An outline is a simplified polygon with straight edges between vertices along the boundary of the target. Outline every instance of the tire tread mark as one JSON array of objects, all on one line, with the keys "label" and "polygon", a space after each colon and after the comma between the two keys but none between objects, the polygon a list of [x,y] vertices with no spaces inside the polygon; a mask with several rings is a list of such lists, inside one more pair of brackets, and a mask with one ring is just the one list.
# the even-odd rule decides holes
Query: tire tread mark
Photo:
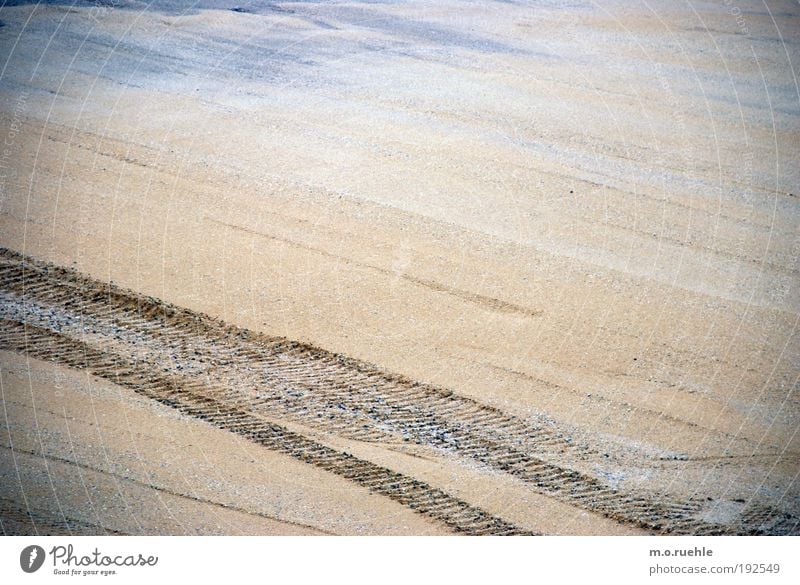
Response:
[{"label": "tire tread mark", "polygon": [[[25,258],[13,251],[0,249],[0,288],[18,296],[25,303],[46,302],[50,309],[67,313],[73,324],[25,315],[16,317],[59,331],[63,325],[66,336],[91,338],[90,322],[103,329],[93,341],[122,344],[125,355],[136,354],[142,369],[163,369],[173,374],[221,380],[225,388],[214,390],[216,399],[242,410],[272,418],[283,418],[360,441],[410,442],[438,449],[517,477],[541,493],[628,524],[666,533],[717,532],[739,534],[762,534],[764,521],[743,514],[739,521],[721,526],[700,521],[706,501],[697,499],[683,500],[660,493],[629,494],[585,473],[574,470],[551,460],[569,452],[583,458],[594,453],[590,446],[577,444],[552,425],[528,422],[444,389],[381,371],[375,366],[298,342],[237,328],[211,317],[89,279],[73,271]],[[160,344],[162,354],[142,355],[140,347]],[[775,534],[783,534],[796,518],[792,515],[788,522],[774,524]],[[167,362],[165,355],[177,363]]]},{"label": "tire tread mark", "polygon": [[182,380],[176,376],[156,374],[138,367],[121,356],[107,353],[52,332],[18,322],[3,320],[0,324],[0,348],[24,353],[31,357],[52,361],[84,371],[132,390],[146,397],[224,430],[240,435],[266,448],[277,451],[340,476],[366,488],[371,492],[385,496],[442,523],[455,532],[471,535],[530,535],[534,534],[488,513],[423,482],[319,443],[286,428],[218,400],[213,395],[215,389],[193,381]]}]

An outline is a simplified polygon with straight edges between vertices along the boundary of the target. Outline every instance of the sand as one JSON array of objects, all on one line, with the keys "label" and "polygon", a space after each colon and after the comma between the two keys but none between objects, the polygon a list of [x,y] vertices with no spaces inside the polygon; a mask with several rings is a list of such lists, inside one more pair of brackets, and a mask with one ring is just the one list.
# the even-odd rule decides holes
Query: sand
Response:
[{"label": "sand", "polygon": [[[800,107],[795,72],[800,12],[794,4],[739,3],[738,17],[724,1],[686,8],[617,1],[597,6],[583,2],[387,4],[243,3],[244,12],[180,2],[122,3],[118,6],[10,3],[0,9],[2,156],[0,246],[258,332],[302,342],[474,401],[536,429],[544,424],[592,452],[584,458],[546,451],[537,456],[624,493],[662,494],[665,501],[706,501],[689,516],[734,531],[798,532],[798,412],[800,215],[797,155]],[[24,492],[55,531],[65,516],[99,529],[130,533],[255,533],[430,534],[454,529],[384,496],[188,416],[78,369],[3,352],[5,425],[28,474],[15,480],[6,450],[3,483],[9,509],[26,510]],[[411,445],[428,459],[400,452],[392,442],[364,441],[288,418],[280,422],[367,461],[421,481],[521,529],[537,533],[602,534],[658,532],[635,514],[613,519],[550,490],[431,445]],[[64,404],[86,413],[99,393],[109,418],[128,412],[153,434],[132,440],[122,422],[98,439],[69,425],[76,449],[64,442]],[[127,490],[146,502],[163,500],[175,518],[129,510]],[[139,453],[136,474],[102,464],[132,450]],[[160,434],[199,448],[162,451],[153,446]],[[58,378],[82,381],[67,400],[54,394]],[[28,404],[35,398],[54,412],[35,423]],[[79,468],[92,478],[88,494],[75,487]],[[229,483],[219,485],[214,467],[224,460]],[[229,456],[245,449],[255,463]]]}]

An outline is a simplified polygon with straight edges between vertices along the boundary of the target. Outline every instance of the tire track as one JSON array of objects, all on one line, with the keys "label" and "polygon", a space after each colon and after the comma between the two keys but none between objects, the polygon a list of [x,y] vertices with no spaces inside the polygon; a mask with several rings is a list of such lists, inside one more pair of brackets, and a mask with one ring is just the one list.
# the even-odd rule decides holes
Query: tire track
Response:
[{"label": "tire track", "polygon": [[[98,358],[102,364],[112,354],[120,363],[135,364],[144,389],[158,385],[147,376],[181,380],[180,386],[189,389],[180,400],[201,399],[231,410],[230,419],[211,420],[241,434],[251,433],[253,418],[294,421],[330,433],[363,441],[422,445],[464,460],[515,476],[538,491],[578,507],[655,531],[680,534],[782,534],[798,530],[791,517],[786,523],[765,523],[763,516],[743,511],[736,519],[723,523],[705,521],[714,504],[701,499],[681,500],[667,494],[623,492],[600,479],[568,467],[563,461],[569,458],[599,460],[600,454],[575,442],[547,421],[525,421],[451,392],[382,371],[372,365],[303,344],[230,326],[216,319],[86,278],[69,270],[34,261],[9,250],[0,250],[0,316],[9,320],[6,327],[16,331],[20,322],[36,329],[38,342],[29,349],[61,361],[74,357],[47,351],[48,339],[79,340],[87,347],[104,348]],[[334,466],[340,474],[359,483],[345,468],[358,463],[341,460]],[[275,435],[264,446],[280,449],[281,440]],[[6,339],[21,351],[19,332]],[[785,513],[768,507],[766,516],[779,518]],[[311,456],[309,462],[324,468],[328,464]],[[127,374],[130,387],[137,389],[132,372]],[[74,367],[93,368],[91,361]],[[208,416],[197,410],[200,419]]]},{"label": "tire track", "polygon": [[528,535],[532,534],[423,482],[326,446],[215,398],[221,392],[195,381],[170,375],[161,375],[111,353],[100,351],[51,331],[4,319],[0,324],[0,348],[26,353],[30,357],[49,360],[82,370],[127,388],[188,415],[244,437],[269,449],[281,452],[340,476],[444,524],[456,532],[471,535]]}]

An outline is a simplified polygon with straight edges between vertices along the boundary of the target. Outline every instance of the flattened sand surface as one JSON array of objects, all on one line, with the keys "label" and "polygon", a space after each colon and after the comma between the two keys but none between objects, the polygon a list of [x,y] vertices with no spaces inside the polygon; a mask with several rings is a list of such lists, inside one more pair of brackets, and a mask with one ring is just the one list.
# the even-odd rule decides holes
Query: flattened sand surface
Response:
[{"label": "flattened sand surface", "polygon": [[3,499],[19,501],[23,491],[29,507],[130,534],[435,534],[448,532],[395,503],[281,454],[262,449],[245,440],[138,397],[130,391],[64,368],[41,362],[28,363],[18,355],[4,352],[3,397],[8,419],[14,422],[3,445]]},{"label": "flattened sand surface", "polygon": [[[690,11],[615,1],[602,7],[493,5],[295,5],[247,14],[167,3],[152,11],[114,10],[90,17],[87,8],[27,5],[0,9],[0,45],[10,57],[0,83],[4,133],[16,123],[0,211],[0,245],[256,330],[307,342],[446,389],[527,420],[545,418],[577,440],[608,456],[581,463],[589,472],[619,484],[730,501],[753,498],[798,514],[798,253],[798,95],[794,74],[800,17],[795,6],[770,16],[758,2],[747,13],[747,34],[720,2]],[[99,472],[53,462],[64,482],[54,489],[90,522],[123,532],[300,533],[437,533],[446,529],[383,497],[212,428],[168,414],[117,387],[3,352],[3,377],[21,402],[6,402],[20,449],[41,453],[21,373],[28,366],[53,414],[41,414],[52,455],[100,468]],[[513,480],[438,457],[432,465],[381,446],[327,436],[358,455],[427,481],[526,529],[549,533],[612,533],[635,530],[540,495]],[[105,475],[103,452],[75,412],[74,455],[64,444],[64,401],[44,390],[53,378],[82,380],[76,405],[103,389],[102,409],[110,417],[138,417],[154,436],[103,435],[104,448],[131,457],[132,478],[155,477],[169,493]],[[43,462],[21,453],[42,508],[54,509]],[[91,515],[77,483],[80,473],[93,474],[109,514]],[[113,492],[119,482],[154,506],[130,510]]]}]

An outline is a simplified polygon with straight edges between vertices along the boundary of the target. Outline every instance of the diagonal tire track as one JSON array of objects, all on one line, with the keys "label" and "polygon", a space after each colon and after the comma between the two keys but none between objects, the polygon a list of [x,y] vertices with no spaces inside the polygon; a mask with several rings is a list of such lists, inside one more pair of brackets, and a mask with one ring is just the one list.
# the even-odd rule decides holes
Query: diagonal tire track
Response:
[{"label": "diagonal tire track", "polygon": [[[625,492],[557,462],[563,454],[593,456],[591,448],[576,444],[552,425],[521,420],[451,392],[381,371],[371,365],[283,338],[270,337],[228,325],[216,319],[86,278],[72,271],[28,259],[9,250],[0,250],[0,316],[85,342],[90,346],[107,348],[123,359],[135,362],[142,377],[154,373],[181,378],[194,392],[248,415],[295,421],[355,440],[422,444],[515,476],[542,493],[623,522],[668,533],[713,534],[740,533],[786,533],[783,527],[765,524],[763,516],[743,513],[737,521],[721,524],[702,521],[705,501],[676,499],[665,494]],[[246,435],[248,425],[243,418],[229,428]]]},{"label": "diagonal tire track", "polygon": [[326,446],[258,416],[216,399],[213,389],[196,382],[147,370],[117,355],[95,349],[51,331],[4,319],[0,324],[0,348],[25,353],[30,357],[50,360],[85,371],[131,389],[140,394],[225,430],[238,434],[264,447],[284,453],[304,462],[343,477],[376,493],[390,498],[420,513],[444,524],[456,532],[471,535],[519,535],[532,534],[423,482]]}]

